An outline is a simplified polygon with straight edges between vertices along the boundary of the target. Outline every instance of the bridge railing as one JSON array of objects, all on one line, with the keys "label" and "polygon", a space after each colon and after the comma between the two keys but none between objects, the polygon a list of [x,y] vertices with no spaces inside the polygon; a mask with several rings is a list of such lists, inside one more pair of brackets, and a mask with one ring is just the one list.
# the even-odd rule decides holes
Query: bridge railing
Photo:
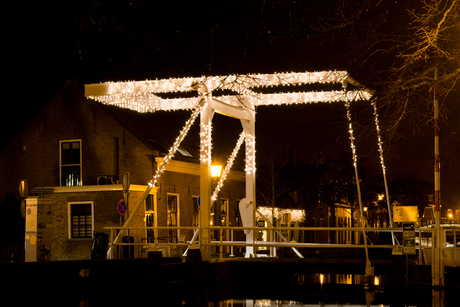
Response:
[{"label": "bridge railing", "polygon": [[[271,240],[270,242],[262,241],[257,241],[251,242],[234,240],[233,232],[237,230],[272,231],[320,231],[337,232],[341,231],[348,232],[363,232],[362,228],[354,227],[258,227],[211,226],[202,228],[221,233],[218,240],[213,240],[207,245],[215,246],[220,258],[223,258],[224,252],[224,247],[230,248],[230,256],[234,256],[233,247],[244,247],[248,246],[263,247],[317,248],[352,248],[365,249],[365,244],[329,243],[278,242]],[[182,226],[178,227],[168,226],[160,226],[156,227],[104,227],[104,229],[109,229],[111,233],[111,238],[109,243],[110,247],[119,246],[136,246],[144,251],[153,248],[165,248],[190,247],[191,241],[177,242],[159,242],[158,237],[152,242],[116,243],[113,241],[117,234],[121,229],[130,230],[151,230],[155,231],[162,230],[199,230],[199,227],[190,227]],[[426,255],[431,249],[430,240],[432,236],[432,229],[424,229],[416,228],[418,246],[415,247],[420,250],[419,255],[419,263],[423,263],[422,254]],[[391,232],[395,233],[402,232],[402,228],[381,228],[365,227],[366,233],[377,232]],[[384,244],[372,244],[367,244],[367,248],[380,248],[387,249],[394,248],[394,245]],[[445,250],[453,249],[453,264],[457,263],[457,248],[443,246]],[[224,240],[223,231],[228,231],[231,233],[230,240]],[[111,249],[115,251],[108,257],[116,258],[116,249]],[[456,230],[444,230],[453,232],[456,239]],[[199,246],[199,240],[193,244]],[[423,252],[424,248],[428,250]]]}]

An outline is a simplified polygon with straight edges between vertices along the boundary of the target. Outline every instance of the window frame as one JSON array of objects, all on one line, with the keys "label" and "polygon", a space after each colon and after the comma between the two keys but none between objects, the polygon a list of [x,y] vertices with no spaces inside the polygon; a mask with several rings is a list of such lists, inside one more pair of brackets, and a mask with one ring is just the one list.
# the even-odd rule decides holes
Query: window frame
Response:
[{"label": "window frame", "polygon": [[[167,209],[166,216],[166,224],[167,226],[176,227],[180,227],[180,194],[174,193],[167,193],[167,202],[166,211]],[[176,225],[169,225],[169,220],[170,220],[169,216],[170,214],[168,211],[169,201],[169,197],[172,196],[176,197]],[[176,235],[174,240],[172,241],[178,241],[178,240],[180,233],[180,229],[177,229]],[[167,229],[168,238],[173,232],[174,234],[175,229]],[[176,242],[171,242],[174,243],[178,243]]]},{"label": "window frame", "polygon": [[[79,166],[79,174],[80,172],[79,184],[75,186],[82,186],[83,184],[83,179],[82,181],[83,176],[82,171],[82,140],[80,139],[70,139],[68,140],[60,140],[59,143],[59,186],[63,186],[62,177],[62,168],[66,166]],[[62,144],[65,143],[75,143],[78,142],[79,144],[79,155],[80,159],[79,164],[62,164]]]},{"label": "window frame", "polygon": [[[156,203],[156,199],[155,194],[149,194],[145,200],[144,202],[145,212],[145,216],[144,220],[146,228],[147,227],[156,227],[157,225],[156,209],[157,209]],[[153,243],[158,235],[157,236],[157,231],[155,228],[154,230],[150,229],[146,229],[146,233],[145,233],[147,240],[148,243]],[[148,203],[152,203],[150,207],[148,207]],[[148,225],[150,221],[151,225]]]},{"label": "window frame", "polygon": [[[229,221],[229,215],[230,199],[228,198],[220,198],[220,220],[221,220],[219,224],[222,224],[221,226],[228,226],[230,222]],[[226,212],[222,213],[222,207],[225,202],[225,211]],[[225,222],[223,225],[222,221],[222,220],[225,216]]]},{"label": "window frame", "polygon": [[[66,203],[68,204],[68,239],[71,240],[88,240],[93,239],[94,235],[94,201],[74,201]],[[91,236],[89,237],[73,237],[73,229],[72,216],[71,209],[72,205],[88,205],[86,204],[90,204],[91,208]]]}]

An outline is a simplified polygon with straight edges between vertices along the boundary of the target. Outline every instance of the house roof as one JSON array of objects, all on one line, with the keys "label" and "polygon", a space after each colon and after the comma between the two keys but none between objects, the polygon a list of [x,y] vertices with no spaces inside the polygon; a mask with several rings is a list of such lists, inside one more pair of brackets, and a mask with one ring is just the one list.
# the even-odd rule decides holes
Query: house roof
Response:
[{"label": "house roof", "polygon": [[[153,113],[141,113],[127,109],[98,103],[104,110],[147,146],[157,152],[158,156],[165,156],[170,149],[183,128],[187,120],[191,117],[192,111],[188,110],[164,111],[157,111]],[[213,128],[212,133],[213,137],[212,150],[213,163],[225,165],[235,146],[239,136],[242,131],[242,127],[239,121],[219,114],[215,114],[213,120]],[[200,119],[198,116],[180,146],[180,151],[175,154],[173,159],[190,162],[199,163],[200,151]],[[240,170],[244,170],[244,144],[238,153],[232,169]]]}]

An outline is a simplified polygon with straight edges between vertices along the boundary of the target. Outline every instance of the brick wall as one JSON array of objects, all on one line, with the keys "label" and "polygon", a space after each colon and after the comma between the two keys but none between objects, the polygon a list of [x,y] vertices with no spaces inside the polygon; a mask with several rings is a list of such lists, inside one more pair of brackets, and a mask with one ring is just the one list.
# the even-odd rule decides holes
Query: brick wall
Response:
[{"label": "brick wall", "polygon": [[93,218],[94,216],[94,233],[101,232],[109,233],[109,230],[104,230],[103,227],[110,227],[119,226],[120,219],[116,209],[117,202],[124,197],[121,191],[114,191],[112,192],[93,192],[71,193],[56,193],[43,195],[43,197],[48,198],[52,200],[51,209],[51,213],[53,220],[52,224],[51,260],[73,260],[90,259],[91,253],[92,239],[69,239],[68,202],[79,202],[92,201],[94,205]]}]

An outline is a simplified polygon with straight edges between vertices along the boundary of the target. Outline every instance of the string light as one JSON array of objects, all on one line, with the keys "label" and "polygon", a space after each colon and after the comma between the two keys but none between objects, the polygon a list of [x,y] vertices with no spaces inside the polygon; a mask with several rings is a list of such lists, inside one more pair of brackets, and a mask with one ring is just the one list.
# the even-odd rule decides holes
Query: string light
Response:
[{"label": "string light", "polygon": [[[340,83],[347,78],[347,71],[322,71],[318,72],[259,74],[216,76],[193,78],[176,78],[157,80],[117,82],[110,82],[85,85],[85,95],[90,98],[103,103],[133,110],[144,113],[165,110],[193,109],[198,103],[199,97],[179,98],[161,98],[154,93],[170,93],[189,92],[193,90],[192,83],[204,84],[210,92],[218,89],[223,90],[230,90],[246,97],[254,106],[263,105],[275,105],[299,103],[332,102],[345,100],[346,91],[329,91],[268,94],[257,93],[252,90],[256,88],[279,86],[288,86],[319,83]],[[232,99],[225,99],[236,96],[217,96],[218,98],[230,104],[236,105],[236,101]],[[368,99],[369,93],[365,91],[357,91],[359,99]]]},{"label": "string light", "polygon": [[[142,113],[161,111],[188,110],[193,109],[199,99],[198,97],[187,98],[163,99],[155,95],[148,93],[127,93],[125,94],[101,95],[87,97],[102,103],[132,110]],[[346,93],[343,91],[332,91],[284,93],[257,94],[248,90],[241,93],[246,93],[246,96],[253,106],[270,105],[284,105],[301,104],[325,102],[331,103],[346,100],[345,95],[352,95],[359,98],[357,100],[365,100],[366,96],[362,95],[366,93],[362,91],[349,91]],[[239,106],[233,98],[234,96],[225,95],[221,96],[214,96],[230,105]]]},{"label": "string light", "polygon": [[[373,93],[365,90],[346,91],[346,87],[349,77],[347,71],[320,71],[316,72],[261,74],[235,75],[201,77],[173,78],[169,79],[121,82],[109,82],[97,84],[90,84],[85,86],[85,95],[90,98],[103,103],[133,110],[144,113],[165,110],[194,109],[192,116],[187,123],[149,184],[154,186],[169,162],[199,113],[206,100],[198,97],[178,98],[163,98],[155,94],[164,93],[170,93],[189,92],[196,89],[191,85],[200,84],[206,86],[208,94],[217,89],[233,91],[249,100],[252,106],[269,105],[283,105],[325,102],[345,101],[347,106],[347,116],[349,123],[349,130],[354,167],[358,166],[349,106],[349,100],[368,100]],[[319,91],[263,94],[255,92],[254,89],[264,87],[301,85],[316,83],[342,83],[343,91]],[[237,144],[238,149],[244,137],[246,144],[246,174],[256,173],[255,154],[255,135],[242,133]],[[211,134],[212,126],[208,125],[201,125],[200,140],[200,161],[205,162],[210,161],[212,144]],[[219,95],[219,100],[234,106],[241,107],[235,95]],[[384,171],[382,147],[381,148],[380,132],[378,138],[382,166]],[[376,115],[376,126],[379,133],[378,119]],[[219,190],[222,185],[218,185]]]},{"label": "string light", "polygon": [[255,157],[255,136],[250,134],[245,134],[246,150],[246,161],[245,165],[246,165],[245,169],[246,173],[255,174],[256,170]]},{"label": "string light", "polygon": [[355,138],[354,139],[354,134],[353,130],[351,114],[350,109],[350,105],[348,97],[347,97],[346,101],[347,115],[349,136],[352,153],[353,160],[353,164],[355,167],[356,169],[357,165],[357,157],[356,150],[354,142]]},{"label": "string light", "polygon": [[202,99],[197,107],[196,107],[191,116],[181,131],[178,137],[175,141],[173,145],[170,149],[168,153],[165,157],[159,168],[157,168],[156,172],[152,180],[148,183],[150,187],[154,187],[162,174],[166,168],[166,167],[176,152],[180,144],[187,134],[195,120],[202,108],[202,105],[205,103],[206,99]]},{"label": "string light", "polygon": [[205,84],[210,91],[217,89],[222,89],[237,90],[240,85],[242,90],[244,88],[253,88],[273,86],[302,84],[325,83],[341,83],[349,74],[345,71],[321,71],[317,72],[286,73],[264,74],[231,75],[202,77],[198,78],[193,77],[138,81],[114,82],[106,82],[98,84],[87,85],[86,88],[87,95],[110,95],[128,93],[156,93],[179,92],[187,92],[192,91],[191,85],[195,83]]},{"label": "string light", "polygon": [[225,168],[215,189],[212,196],[211,197],[211,202],[214,202],[217,198],[217,196],[221,189],[222,188],[227,176],[230,171],[238,152],[242,144],[242,143],[245,139],[245,134],[243,131],[240,135],[238,140],[228,160]]},{"label": "string light", "polygon": [[200,160],[203,162],[211,161],[211,149],[212,151],[211,135],[212,125],[202,124],[201,123],[200,142]]},{"label": "string light", "polygon": [[386,173],[386,169],[384,161],[383,152],[383,150],[381,138],[379,123],[377,108],[376,103],[375,101],[372,101],[372,105],[374,109],[374,114],[373,112],[374,117],[377,134],[377,139],[380,157],[381,167],[382,165],[382,169],[384,176]]},{"label": "string light", "polygon": [[[283,215],[287,213],[291,215],[291,221],[294,222],[302,222],[306,219],[306,214],[304,209],[288,209],[275,207],[275,218],[280,219],[282,219]],[[260,206],[257,208],[267,219],[272,220],[272,207]]]}]

